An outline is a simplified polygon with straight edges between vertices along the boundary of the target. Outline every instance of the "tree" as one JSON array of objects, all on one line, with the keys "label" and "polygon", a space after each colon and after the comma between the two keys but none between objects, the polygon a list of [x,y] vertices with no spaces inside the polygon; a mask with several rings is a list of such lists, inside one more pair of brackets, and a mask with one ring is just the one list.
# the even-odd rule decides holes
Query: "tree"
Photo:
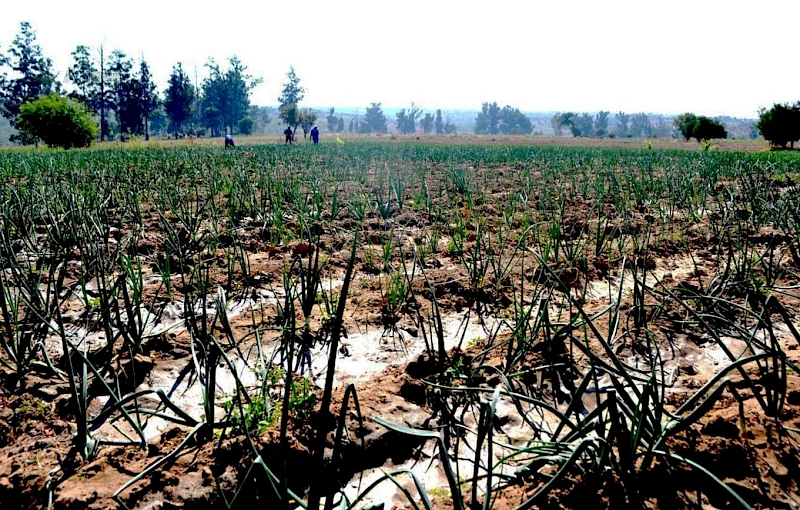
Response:
[{"label": "tree", "polygon": [[422,111],[412,103],[410,110],[406,112],[405,108],[396,114],[397,122],[397,129],[400,134],[412,134],[416,132],[416,119],[421,115]]},{"label": "tree", "polygon": [[581,130],[581,136],[590,137],[595,135],[593,118],[589,113],[584,113],[579,116],[577,120]]},{"label": "tree", "polygon": [[203,123],[210,129],[212,136],[219,136],[226,130],[232,133],[237,126],[240,119],[246,116],[250,106],[249,99],[250,92],[261,82],[261,78],[254,78],[247,73],[247,67],[235,56],[229,59],[229,67],[224,73],[217,63],[212,59],[206,64],[210,74],[204,81],[202,85],[201,116]]},{"label": "tree", "polygon": [[93,110],[99,95],[100,81],[99,72],[94,63],[91,57],[90,48],[80,44],[71,54],[73,60],[73,64],[68,70],[68,78],[77,89],[68,96],[82,103]]},{"label": "tree", "polygon": [[761,109],[759,112],[759,119],[755,126],[763,137],[775,147],[786,148],[787,144],[793,149],[796,141],[800,140],[800,102],[793,105],[787,104],[774,104],[772,108],[768,109]]},{"label": "tree", "polygon": [[100,85],[98,103],[97,107],[100,113],[100,140],[104,141],[106,136],[110,134],[110,129],[107,122],[106,112],[113,107],[113,97],[111,91],[107,86],[108,69],[105,64],[105,51],[102,43],[99,49],[100,65]]},{"label": "tree", "polygon": [[300,79],[296,74],[292,66],[286,76],[288,81],[284,84],[281,95],[278,99],[279,104],[282,106],[290,104],[298,104],[304,97],[305,89],[299,85]]},{"label": "tree", "polygon": [[[50,94],[59,90],[60,86],[52,69],[52,63],[51,59],[44,57],[41,48],[36,42],[36,35],[29,22],[21,22],[20,31],[16,36],[9,50],[9,56],[4,59],[16,77],[9,79],[4,77],[0,81],[3,85],[0,91],[0,113],[14,125],[22,105],[39,97]],[[11,140],[23,143],[33,143],[34,140],[26,139],[24,135],[20,136],[12,135]]]},{"label": "tree", "polygon": [[687,112],[676,117],[673,122],[674,126],[683,137],[685,141],[689,141],[694,135],[694,127],[698,117],[695,114]]},{"label": "tree", "polygon": [[299,123],[303,131],[304,135],[304,139],[306,138],[308,133],[316,123],[317,119],[317,115],[312,111],[307,109],[305,110],[301,110],[300,113]]},{"label": "tree", "polygon": [[195,91],[193,86],[189,77],[183,69],[181,63],[177,63],[173,68],[167,89],[165,93],[164,106],[166,113],[170,120],[170,129],[174,133],[176,138],[185,123],[191,116],[195,98]]},{"label": "tree", "polygon": [[420,121],[420,126],[423,128],[423,132],[427,134],[433,132],[434,121],[434,117],[430,113],[426,113],[424,117]]},{"label": "tree", "polygon": [[481,110],[476,117],[474,130],[475,134],[499,134],[499,120],[500,108],[496,102],[492,103],[484,102],[482,105]]},{"label": "tree", "polygon": [[616,121],[617,125],[616,136],[622,138],[629,137],[629,130],[628,128],[630,120],[630,115],[623,112],[618,112],[616,115]]},{"label": "tree", "polygon": [[149,121],[151,116],[159,106],[159,100],[156,89],[156,86],[152,79],[149,67],[143,57],[140,63],[140,71],[138,79],[138,88],[136,91],[138,95],[139,108],[144,122],[144,128],[145,140],[149,140]]},{"label": "tree", "polygon": [[225,74],[225,85],[227,89],[227,97],[228,101],[223,110],[223,118],[228,129],[231,134],[242,118],[246,116],[250,105],[250,92],[263,81],[261,78],[255,78],[246,72],[248,68],[235,56],[229,59],[228,69]]},{"label": "tree", "polygon": [[610,112],[606,111],[599,111],[594,119],[594,132],[596,136],[600,137],[604,137],[608,132],[608,117]]},{"label": "tree", "polygon": [[557,119],[558,125],[562,127],[568,127],[574,137],[589,136],[584,131],[583,121],[580,116],[579,116],[573,112],[566,112],[559,115]]},{"label": "tree", "polygon": [[562,127],[563,127],[562,120],[562,115],[557,113],[551,117],[550,122],[551,128],[553,129],[555,136],[563,136]]},{"label": "tree", "polygon": [[340,116],[338,119],[338,124],[336,130],[336,132],[343,132],[345,128],[344,125],[344,121],[343,117]]},{"label": "tree", "polygon": [[139,100],[140,92],[140,85],[133,74],[133,62],[122,52],[116,49],[111,55],[109,65],[110,82],[113,99],[113,107],[115,111],[120,134],[123,138],[127,134],[139,134],[141,130],[141,121],[142,117]]},{"label": "tree", "polygon": [[288,81],[284,84],[281,94],[278,99],[279,105],[279,114],[282,120],[296,131],[300,118],[298,114],[297,105],[304,97],[305,89],[299,85],[300,79],[296,74],[292,66],[287,74]]},{"label": "tree", "polygon": [[97,135],[98,127],[87,107],[78,102],[55,93],[24,104],[20,108],[15,127],[25,136],[33,140],[40,140],[49,146],[67,149],[78,147],[88,146]]},{"label": "tree", "polygon": [[335,108],[331,107],[326,118],[329,132],[336,132],[338,125],[338,119],[335,114]]},{"label": "tree", "polygon": [[525,115],[518,109],[507,105],[499,112],[499,132],[505,134],[530,134],[533,130],[532,124],[526,115]]},{"label": "tree", "polygon": [[445,114],[445,120],[443,128],[445,134],[456,134],[457,132],[457,127],[455,123],[451,121],[449,115]]},{"label": "tree", "polygon": [[719,121],[703,116],[698,116],[692,113],[685,113],[676,117],[673,122],[674,126],[684,138],[687,142],[690,138],[694,138],[699,142],[712,139],[727,138],[727,132],[724,127]]},{"label": "tree", "polygon": [[703,116],[699,116],[695,122],[693,130],[693,137],[699,142],[715,139],[723,139],[727,138],[728,134],[724,126],[719,121]]},{"label": "tree", "polygon": [[442,119],[442,113],[441,109],[437,109],[436,112],[434,122],[435,132],[438,134],[443,134],[444,132],[444,127]]},{"label": "tree", "polygon": [[387,133],[388,131],[387,121],[380,103],[373,102],[366,110],[363,122],[358,125],[358,132],[363,133]]},{"label": "tree", "polygon": [[239,121],[238,132],[246,136],[250,135],[252,133],[254,121],[249,117],[245,117]]},{"label": "tree", "polygon": [[631,116],[630,125],[630,134],[635,138],[650,137],[652,134],[652,126],[646,113],[639,113]]}]

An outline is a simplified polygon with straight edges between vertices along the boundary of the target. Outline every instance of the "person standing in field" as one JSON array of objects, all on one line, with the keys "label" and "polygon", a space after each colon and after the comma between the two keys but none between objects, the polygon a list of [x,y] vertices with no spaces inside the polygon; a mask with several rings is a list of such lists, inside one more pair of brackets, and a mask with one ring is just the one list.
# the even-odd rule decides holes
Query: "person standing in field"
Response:
[{"label": "person standing in field", "polygon": [[293,140],[293,133],[291,129],[291,127],[287,127],[287,129],[283,132],[285,136],[285,143],[287,143],[292,144]]},{"label": "person standing in field", "polygon": [[315,145],[318,145],[319,141],[319,131],[317,126],[314,126],[310,132],[312,140]]},{"label": "person standing in field", "polygon": [[233,138],[231,134],[227,134],[225,137],[225,148],[234,148],[235,146]]}]

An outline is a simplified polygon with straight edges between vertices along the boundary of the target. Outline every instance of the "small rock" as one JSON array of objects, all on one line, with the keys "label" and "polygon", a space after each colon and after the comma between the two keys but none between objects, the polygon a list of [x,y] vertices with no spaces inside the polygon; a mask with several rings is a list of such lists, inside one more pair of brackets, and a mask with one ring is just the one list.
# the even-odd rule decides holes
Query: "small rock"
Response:
[{"label": "small rock", "polygon": [[32,393],[34,396],[46,401],[50,401],[58,396],[58,389],[52,386],[38,386]]}]

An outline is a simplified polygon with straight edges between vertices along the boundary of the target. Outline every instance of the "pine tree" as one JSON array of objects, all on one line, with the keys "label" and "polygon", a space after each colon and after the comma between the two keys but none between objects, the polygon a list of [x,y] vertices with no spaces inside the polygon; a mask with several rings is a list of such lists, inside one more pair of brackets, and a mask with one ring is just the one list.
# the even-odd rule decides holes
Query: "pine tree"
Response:
[{"label": "pine tree", "polygon": [[191,116],[195,98],[195,91],[190,79],[183,69],[180,62],[173,67],[168,87],[165,93],[164,105],[166,113],[170,120],[170,129],[174,133],[176,138],[185,123]]},{"label": "pine tree", "polygon": [[[20,31],[16,36],[9,50],[9,56],[5,59],[7,64],[17,77],[11,79],[1,78],[2,88],[0,92],[0,113],[10,121],[13,126],[23,104],[59,90],[60,86],[52,69],[52,63],[51,59],[44,57],[41,48],[36,42],[36,35],[29,22],[21,22]],[[29,144],[35,142],[22,135],[12,135],[11,140],[25,144]]]}]

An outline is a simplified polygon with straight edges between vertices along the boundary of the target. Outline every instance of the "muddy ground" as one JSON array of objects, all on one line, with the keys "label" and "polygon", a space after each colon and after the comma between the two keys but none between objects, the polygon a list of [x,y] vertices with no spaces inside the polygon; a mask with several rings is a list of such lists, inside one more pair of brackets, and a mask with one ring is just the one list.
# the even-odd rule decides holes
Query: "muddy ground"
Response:
[{"label": "muddy ground", "polygon": [[[304,494],[311,480],[328,475],[325,483],[353,497],[388,470],[405,467],[417,474],[436,508],[453,508],[452,498],[432,441],[400,435],[374,422],[374,416],[414,428],[437,428],[440,395],[430,383],[437,372],[430,321],[434,295],[441,314],[445,346],[451,360],[480,358],[485,365],[502,366],[514,325],[509,312],[518,294],[528,301],[547,280],[532,253],[520,251],[507,281],[486,280],[480,288],[473,288],[461,257],[448,252],[448,234],[443,233],[436,249],[416,265],[411,254],[432,222],[425,212],[406,208],[385,219],[370,210],[362,231],[343,323],[345,334],[337,350],[333,412],[338,415],[346,386],[356,387],[363,423],[350,405],[346,414],[347,434],[337,471],[319,474],[311,467],[315,426],[313,410],[294,413],[289,422],[289,450],[281,450],[276,423],[252,435],[255,448],[267,464],[285,472],[295,493]],[[87,462],[71,447],[76,428],[69,384],[41,370],[18,382],[25,390],[0,389],[0,508],[118,508],[111,495],[153,462],[176,449],[192,429],[152,416],[144,427],[148,447],[102,446],[95,459]],[[787,377],[788,392],[779,419],[765,416],[754,395],[742,390],[741,403],[728,391],[687,430],[668,440],[668,450],[704,466],[755,508],[800,508],[799,474],[800,378],[791,369]],[[621,296],[621,310],[630,310],[636,298],[632,270],[671,291],[705,286],[722,270],[709,229],[679,217],[669,228],[686,236],[686,243],[663,242],[638,259],[589,255],[585,267],[557,267],[561,285],[553,285],[552,320],[564,322],[576,313],[568,298],[577,295],[599,330],[609,329],[608,306]],[[224,508],[237,491],[240,508],[267,501],[264,476],[245,478],[255,458],[245,435],[224,428],[205,440],[192,439],[173,460],[125,490],[120,497],[131,508]],[[234,363],[247,389],[257,388],[255,342],[271,355],[279,346],[278,306],[285,295],[281,276],[293,259],[310,248],[302,243],[266,243],[262,226],[244,219],[239,226],[249,261],[249,276],[238,270],[233,287],[225,273],[224,249],[208,253],[218,261],[212,281],[228,289],[227,313],[240,356]],[[198,418],[204,413],[199,383],[191,376],[192,344],[185,326],[181,276],[174,273],[172,291],[168,294],[154,264],[144,265],[148,337],[135,361],[136,371],[125,379],[130,391],[162,388],[184,412]],[[562,479],[536,507],[558,509],[634,507],[637,499],[647,508],[730,508],[730,497],[686,465],[657,460],[637,477],[639,495],[615,473],[572,474]],[[673,378],[666,400],[674,410],[729,362],[720,346],[705,335],[680,328],[681,312],[673,302],[651,318],[646,331],[664,357],[664,368]],[[349,257],[353,219],[342,218],[320,238],[326,257],[321,287],[331,296],[339,294]],[[385,294],[389,275],[379,258],[388,231],[396,236],[391,267],[416,268],[412,304],[388,311]],[[75,298],[62,310],[69,329],[92,350],[103,346],[103,333],[92,329],[94,312]],[[546,483],[547,471],[495,492],[492,509],[516,508]],[[319,399],[325,378],[329,346],[323,341],[311,343],[309,364],[298,371],[311,382],[310,391]],[[164,252],[159,220],[151,208],[134,249],[149,261]],[[523,442],[524,424],[508,400],[500,400],[497,438]],[[394,483],[384,483],[364,503],[384,503],[386,508],[411,508]],[[790,361],[800,364],[800,350],[789,325],[775,314],[777,338]],[[228,366],[222,366],[216,389],[218,418],[227,415],[223,404],[237,388]],[[481,206],[486,216],[499,216],[506,192],[501,179]],[[615,346],[617,355],[636,364],[642,346],[631,336]],[[546,348],[526,352],[523,364],[532,368],[549,362]],[[800,302],[790,290],[780,297],[795,327]],[[530,385],[557,399],[553,381],[533,374]],[[310,319],[310,331],[323,331],[327,317],[319,303]],[[588,203],[569,202],[566,217],[579,218],[591,214]],[[795,259],[779,285],[786,290],[798,285]],[[732,336],[724,344],[739,358],[750,347]],[[634,211],[632,225],[653,225],[647,210]],[[92,413],[99,413],[109,400],[98,390],[92,401]],[[98,435],[119,439],[124,432],[104,424]],[[64,355],[53,338],[45,345],[54,360]],[[494,377],[468,381],[490,389],[501,384]],[[109,237],[123,243],[131,232],[123,231]],[[742,378],[733,374],[731,386],[743,389]],[[472,231],[466,240],[466,252],[477,242]],[[585,356],[576,365],[587,367]],[[652,238],[660,238],[655,225]]]}]

